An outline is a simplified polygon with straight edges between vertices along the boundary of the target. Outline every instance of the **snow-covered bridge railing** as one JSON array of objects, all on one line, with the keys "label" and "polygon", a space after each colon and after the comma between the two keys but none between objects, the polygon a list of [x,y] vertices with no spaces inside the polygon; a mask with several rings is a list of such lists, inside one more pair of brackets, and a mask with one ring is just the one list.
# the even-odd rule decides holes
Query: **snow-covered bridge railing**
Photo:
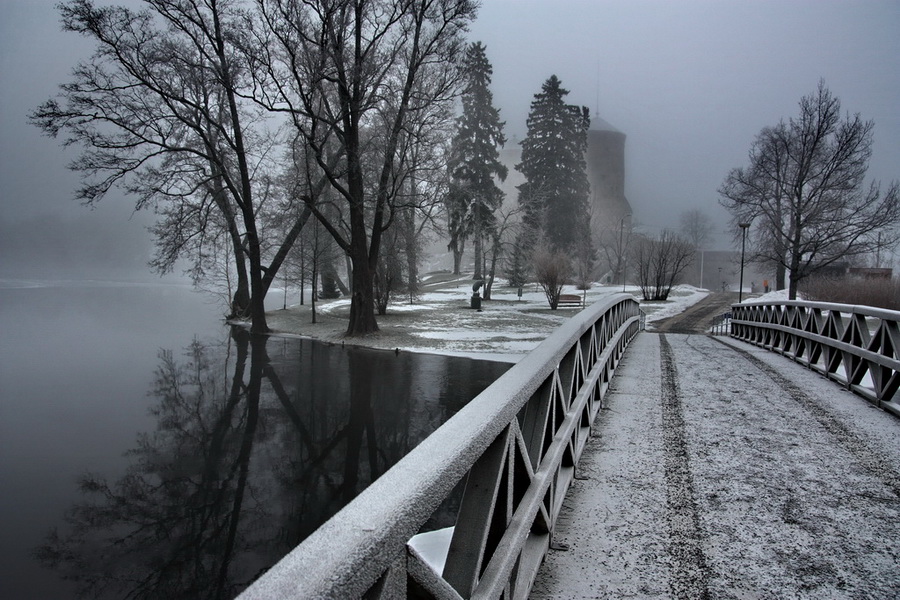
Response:
[{"label": "snow-covered bridge railing", "polygon": [[732,306],[731,336],[779,352],[839,383],[895,415],[900,416],[900,404],[896,394],[900,386],[900,312],[863,306],[795,301],[738,304]]},{"label": "snow-covered bridge railing", "polygon": [[[572,317],[535,349],[490,386],[245,591],[241,599],[270,598],[526,598],[545,553],[565,494],[615,369],[627,346],[641,328],[641,311],[631,295],[621,294],[589,307]],[[439,507],[457,504],[455,527],[429,532],[426,523]],[[466,479],[461,501],[453,491]]]}]

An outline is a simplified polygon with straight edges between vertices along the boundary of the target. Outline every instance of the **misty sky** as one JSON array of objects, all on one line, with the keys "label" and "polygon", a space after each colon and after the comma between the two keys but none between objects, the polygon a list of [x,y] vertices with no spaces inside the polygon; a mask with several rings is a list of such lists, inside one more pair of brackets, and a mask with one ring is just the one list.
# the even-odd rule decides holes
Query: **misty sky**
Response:
[{"label": "misty sky", "polygon": [[[744,164],[751,141],[761,128],[797,114],[798,99],[814,91],[821,77],[847,110],[875,121],[875,145],[868,175],[885,183],[900,177],[900,1],[775,0],[755,1],[707,0],[484,0],[470,39],[484,42],[494,69],[493,91],[510,140],[523,138],[529,104],[545,79],[555,73],[570,91],[569,102],[585,105],[626,134],[626,193],[638,219],[650,231],[675,226],[681,210],[703,207],[723,228],[727,217],[718,206],[716,190],[730,168]],[[87,211],[70,198],[78,180],[64,166],[75,156],[25,122],[28,111],[54,94],[78,58],[88,56],[92,47],[77,35],[61,33],[54,0],[0,0],[0,173],[3,220],[15,223],[27,218],[30,227],[44,214],[73,219]],[[133,229],[139,235],[147,219],[130,217],[130,202],[112,194],[92,215],[100,222]],[[729,238],[722,234],[717,245],[728,246]]]}]

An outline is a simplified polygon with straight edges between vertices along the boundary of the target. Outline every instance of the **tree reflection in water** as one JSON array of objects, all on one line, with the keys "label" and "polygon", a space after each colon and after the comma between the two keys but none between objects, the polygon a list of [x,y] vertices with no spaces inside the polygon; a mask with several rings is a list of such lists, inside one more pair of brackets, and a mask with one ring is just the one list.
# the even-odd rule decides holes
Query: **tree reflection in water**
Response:
[{"label": "tree reflection in water", "polygon": [[155,432],[138,435],[137,446],[128,452],[126,474],[113,483],[101,475],[87,474],[79,480],[82,498],[68,511],[64,526],[50,533],[36,553],[41,562],[76,584],[79,596],[94,598],[232,598],[509,367],[503,364],[432,356],[388,353],[325,345],[305,340],[274,340],[235,328],[226,344],[211,345],[195,340],[179,360],[171,351],[161,351],[150,395],[159,400],[151,412],[159,421]]}]

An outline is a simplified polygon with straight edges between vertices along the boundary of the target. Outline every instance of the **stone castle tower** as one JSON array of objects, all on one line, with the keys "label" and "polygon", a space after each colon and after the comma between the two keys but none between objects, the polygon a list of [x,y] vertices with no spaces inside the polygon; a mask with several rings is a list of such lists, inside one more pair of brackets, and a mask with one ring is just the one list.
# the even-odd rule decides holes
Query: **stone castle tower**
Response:
[{"label": "stone castle tower", "polygon": [[591,123],[591,128],[588,132],[588,148],[586,156],[587,172],[591,188],[592,226],[593,231],[597,232],[603,229],[618,229],[620,221],[624,218],[627,227],[631,217],[631,207],[625,196],[625,163],[624,152],[626,135],[598,116],[594,116]]}]

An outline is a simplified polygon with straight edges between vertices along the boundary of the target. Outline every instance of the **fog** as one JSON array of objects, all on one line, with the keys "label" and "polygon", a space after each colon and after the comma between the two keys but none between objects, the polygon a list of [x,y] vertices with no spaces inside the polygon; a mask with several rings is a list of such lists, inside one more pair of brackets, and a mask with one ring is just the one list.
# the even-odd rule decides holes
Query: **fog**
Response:
[{"label": "fog", "polygon": [[730,168],[744,165],[752,139],[764,127],[796,115],[800,98],[815,91],[820,77],[842,101],[842,109],[875,121],[875,137],[869,175],[886,183],[900,176],[900,1],[851,2],[832,0],[741,1],[723,0],[689,1],[485,0],[471,37],[484,42],[494,69],[493,92],[510,134],[523,138],[530,101],[548,75],[556,74],[568,90],[571,103],[586,105],[626,135],[626,193],[637,218],[650,231],[677,225],[680,212],[692,208],[706,209],[718,224],[717,247],[728,248],[732,238],[721,233],[729,217],[718,205],[716,191]]},{"label": "fog", "polygon": [[[493,91],[511,144],[525,136],[525,119],[534,94],[552,73],[560,77],[572,103],[584,105],[626,134],[626,193],[640,222],[650,231],[676,225],[680,212],[694,207],[708,211],[717,224],[716,248],[727,248],[731,240],[724,232],[727,215],[718,207],[716,190],[729,169],[743,164],[754,136],[760,129],[796,114],[799,98],[814,91],[820,77],[843,102],[843,109],[875,121],[875,138],[869,176],[885,183],[900,177],[900,35],[900,1],[849,2],[842,0],[771,1],[485,0],[469,38],[484,42],[494,69]],[[28,112],[56,93],[78,58],[88,57],[92,46],[78,36],[61,32],[54,0],[3,0],[0,4],[0,170],[3,231],[13,230],[28,241],[3,244],[0,270],[9,271],[10,262],[22,266],[23,246],[46,245],[45,262],[76,253],[71,243],[52,245],[71,223],[71,237],[91,240],[91,245],[109,248],[108,252],[85,251],[87,262],[101,258],[140,271],[150,254],[149,215],[131,216],[131,201],[113,192],[92,213],[71,199],[78,180],[65,166],[76,155],[25,122]],[[52,215],[56,226],[40,227],[43,220]],[[86,215],[96,222],[87,227],[82,219]]]}]

